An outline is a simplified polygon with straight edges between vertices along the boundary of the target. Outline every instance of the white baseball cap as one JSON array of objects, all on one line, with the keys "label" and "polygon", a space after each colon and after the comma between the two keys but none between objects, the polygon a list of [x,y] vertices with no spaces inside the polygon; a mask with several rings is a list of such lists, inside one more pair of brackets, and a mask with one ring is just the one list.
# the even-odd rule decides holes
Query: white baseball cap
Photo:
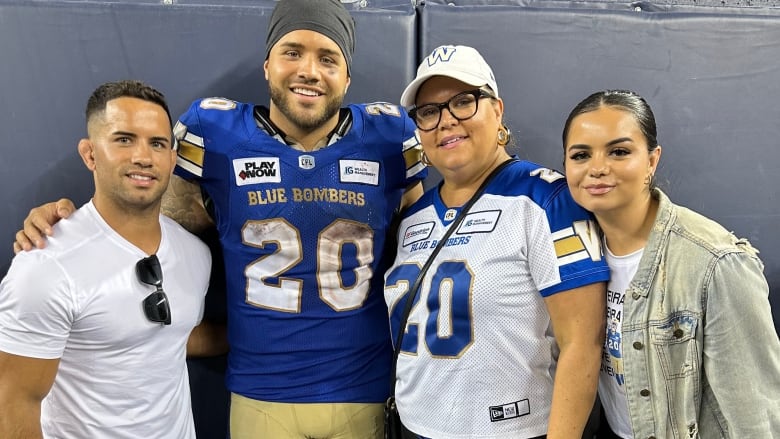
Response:
[{"label": "white baseball cap", "polygon": [[446,76],[474,86],[481,87],[485,85],[489,86],[497,98],[498,96],[497,85],[492,70],[477,50],[471,47],[459,45],[444,45],[436,48],[422,62],[418,67],[416,77],[406,88],[402,94],[400,103],[404,107],[409,108],[413,106],[420,86],[428,79],[434,76]]}]

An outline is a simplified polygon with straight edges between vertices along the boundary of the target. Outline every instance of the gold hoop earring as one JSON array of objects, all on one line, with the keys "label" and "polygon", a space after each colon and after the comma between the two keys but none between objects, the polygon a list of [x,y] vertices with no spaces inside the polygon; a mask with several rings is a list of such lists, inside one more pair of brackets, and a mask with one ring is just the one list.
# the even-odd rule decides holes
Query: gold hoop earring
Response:
[{"label": "gold hoop earring", "polygon": [[433,166],[432,165],[428,157],[425,153],[424,151],[423,153],[422,151],[420,160],[423,165],[427,167]]},{"label": "gold hoop earring", "polygon": [[644,183],[647,186],[651,186],[652,182],[653,182],[654,174],[650,173],[646,176]]},{"label": "gold hoop earring", "polygon": [[502,124],[498,130],[497,141],[498,145],[503,147],[506,146],[509,142],[511,134],[510,133],[508,128],[503,124]]}]

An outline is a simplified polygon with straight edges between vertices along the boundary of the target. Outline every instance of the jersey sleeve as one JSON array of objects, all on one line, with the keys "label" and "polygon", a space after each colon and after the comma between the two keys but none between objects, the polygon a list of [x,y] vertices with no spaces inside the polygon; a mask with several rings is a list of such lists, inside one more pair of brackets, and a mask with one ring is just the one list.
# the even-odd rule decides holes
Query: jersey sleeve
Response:
[{"label": "jersey sleeve", "polygon": [[[609,281],[609,269],[603,256],[600,236],[596,222],[588,212],[575,203],[568,190],[565,181],[560,181],[558,190],[554,192],[543,207],[545,211],[552,239],[560,282],[549,285],[540,285],[540,293],[545,297],[560,292],[599,282]],[[536,236],[535,239],[549,239],[549,235],[546,237]],[[545,230],[547,227],[537,227],[537,230]]]},{"label": "jersey sleeve", "polygon": [[422,146],[416,131],[416,126],[410,117],[402,110],[401,110],[404,121],[403,148],[403,155],[406,166],[406,170],[407,186],[425,179],[428,174],[428,169],[422,162]]},{"label": "jersey sleeve", "polygon": [[[209,143],[207,139],[217,139],[221,140],[230,139],[237,135],[245,134],[246,130],[243,119],[243,111],[247,110],[247,105],[224,98],[210,97],[194,101],[185,113],[181,115],[174,127],[173,131],[177,153],[177,164],[174,172],[179,176],[188,180],[196,180],[204,176],[204,169]],[[213,141],[211,147],[215,146]]]},{"label": "jersey sleeve", "polygon": [[387,141],[392,144],[401,143],[402,147],[402,154],[405,166],[405,187],[426,179],[428,173],[427,167],[422,162],[422,147],[416,132],[416,127],[413,121],[403,109],[397,105],[384,102],[377,102],[360,105],[361,109],[365,114],[369,125],[379,133]]},{"label": "jersey sleeve", "polygon": [[198,111],[202,101],[197,99],[190,106],[186,112],[180,116],[174,127],[173,131],[177,155],[177,163],[174,172],[179,176],[185,179],[190,180],[196,179],[202,177],[205,153],[205,147],[203,129],[200,124]]},{"label": "jersey sleeve", "polygon": [[60,358],[65,348],[75,316],[75,301],[71,293],[70,282],[59,265],[55,260],[44,256],[38,250],[30,253],[21,253],[15,257],[7,274],[0,285],[0,350],[12,354],[34,358],[49,359]]}]

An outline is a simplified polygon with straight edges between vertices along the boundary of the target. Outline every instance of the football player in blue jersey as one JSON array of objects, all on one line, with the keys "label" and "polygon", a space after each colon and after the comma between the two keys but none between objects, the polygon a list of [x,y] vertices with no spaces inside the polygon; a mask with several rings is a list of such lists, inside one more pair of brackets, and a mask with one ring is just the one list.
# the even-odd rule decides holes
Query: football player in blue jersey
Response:
[{"label": "football player in blue jersey", "polygon": [[[391,313],[392,337],[405,330],[397,363],[396,402],[402,424],[417,435],[430,438],[581,438],[595,400],[601,352],[604,338],[605,283],[609,278],[609,270],[602,257],[600,240],[592,217],[571,198],[563,174],[528,161],[512,160],[506,149],[510,134],[502,121],[504,108],[492,70],[475,48],[463,46],[440,46],[421,63],[415,80],[406,87],[401,99],[417,125],[425,159],[441,173],[443,181],[405,211],[400,225],[397,258],[386,275],[385,296]],[[432,261],[428,259],[449,228],[453,233]],[[401,316],[413,296],[407,324],[399,330]],[[453,223],[468,208],[460,225]]]},{"label": "football player in blue jersey", "polygon": [[[230,424],[232,438],[372,438],[382,436],[382,404],[388,396],[391,353],[386,307],[382,296],[383,248],[395,211],[422,195],[421,181],[428,173],[421,162],[414,124],[395,104],[379,103],[341,107],[349,84],[354,40],[354,21],[338,0],[281,0],[270,18],[264,68],[271,95],[270,107],[242,103],[222,98],[196,99],[173,129],[179,145],[176,175],[164,199],[164,212],[194,232],[216,225],[222,247],[227,280],[229,357],[226,384],[232,394]],[[49,223],[72,212],[72,204],[63,200],[33,209],[14,245],[16,251],[42,245],[44,235],[50,233]]]}]

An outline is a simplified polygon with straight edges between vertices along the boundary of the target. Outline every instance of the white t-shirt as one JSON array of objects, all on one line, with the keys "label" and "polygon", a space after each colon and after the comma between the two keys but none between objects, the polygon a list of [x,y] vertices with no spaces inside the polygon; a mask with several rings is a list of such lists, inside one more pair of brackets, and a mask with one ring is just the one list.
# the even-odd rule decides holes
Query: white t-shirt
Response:
[{"label": "white t-shirt", "polygon": [[162,267],[164,289],[169,299],[172,324],[164,326],[150,321],[144,315],[142,302],[155,288],[138,281],[135,272],[135,263],[148,255],[124,239],[107,225],[90,202],[57,224],[46,248],[17,255],[0,286],[0,350],[16,355],[45,359],[60,359],[57,376],[49,394],[42,402],[41,423],[45,438],[195,438],[186,365],[186,342],[191,331],[201,320],[210,271],[211,257],[207,246],[167,217],[161,216],[162,238],[157,255]]},{"label": "white t-shirt", "polygon": [[625,439],[632,439],[633,435],[626,396],[622,352],[622,321],[625,292],[636,272],[643,253],[643,248],[626,256],[614,256],[604,244],[606,260],[611,270],[611,278],[607,287],[607,296],[606,337],[601,366],[598,392],[605,415],[611,429],[618,436]]}]

